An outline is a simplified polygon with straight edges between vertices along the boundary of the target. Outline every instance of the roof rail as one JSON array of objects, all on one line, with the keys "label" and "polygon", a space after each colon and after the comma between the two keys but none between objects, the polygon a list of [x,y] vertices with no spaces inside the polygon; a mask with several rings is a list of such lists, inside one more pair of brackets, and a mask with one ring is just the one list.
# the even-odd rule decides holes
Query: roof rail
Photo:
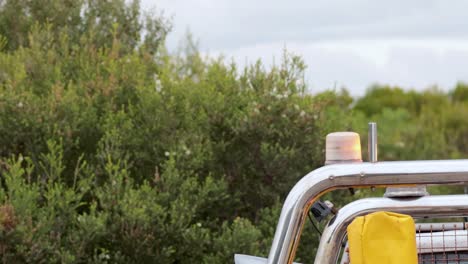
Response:
[{"label": "roof rail", "polygon": [[368,187],[408,186],[430,184],[455,184],[468,182],[468,160],[439,160],[437,161],[398,161],[390,162],[335,164],[322,167],[304,176],[294,187],[289,194],[283,206],[268,259],[268,264],[291,264],[294,258],[307,214],[313,203],[322,195],[334,189]]}]

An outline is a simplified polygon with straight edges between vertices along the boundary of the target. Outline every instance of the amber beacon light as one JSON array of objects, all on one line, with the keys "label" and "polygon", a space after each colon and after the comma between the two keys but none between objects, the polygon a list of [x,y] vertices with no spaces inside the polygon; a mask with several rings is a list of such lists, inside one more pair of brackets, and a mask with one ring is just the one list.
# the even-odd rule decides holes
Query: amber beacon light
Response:
[{"label": "amber beacon light", "polygon": [[358,133],[352,132],[335,132],[327,135],[326,140],[326,165],[340,163],[353,163],[362,162],[361,149],[360,137]]}]

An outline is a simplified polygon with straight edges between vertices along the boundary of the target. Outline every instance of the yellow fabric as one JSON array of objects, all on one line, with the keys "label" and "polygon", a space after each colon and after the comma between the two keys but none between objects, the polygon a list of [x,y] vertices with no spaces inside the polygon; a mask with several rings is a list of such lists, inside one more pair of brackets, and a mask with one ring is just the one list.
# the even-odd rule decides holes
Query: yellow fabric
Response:
[{"label": "yellow fabric", "polygon": [[348,234],[349,252],[351,264],[418,264],[415,232],[415,225],[412,217],[405,215],[388,212],[377,212],[361,217],[357,217],[347,228]]}]

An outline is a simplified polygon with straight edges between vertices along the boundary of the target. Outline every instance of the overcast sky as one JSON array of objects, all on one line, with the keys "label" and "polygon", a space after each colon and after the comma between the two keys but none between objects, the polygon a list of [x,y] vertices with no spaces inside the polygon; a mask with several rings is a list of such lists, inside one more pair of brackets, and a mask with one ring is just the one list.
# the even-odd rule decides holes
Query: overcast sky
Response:
[{"label": "overcast sky", "polygon": [[142,8],[149,9],[163,10],[166,16],[172,16],[174,28],[168,39],[168,47],[174,51],[188,30],[198,39],[202,52],[214,55],[223,54],[243,65],[261,58],[267,64],[279,61],[283,48],[302,56],[308,65],[306,77],[312,93],[335,87],[346,87],[355,95],[361,95],[369,85],[375,82],[402,86],[406,88],[422,89],[434,85],[447,89],[451,88],[459,81],[468,81],[468,0],[389,0],[385,1],[367,0],[157,0],[142,0]]}]

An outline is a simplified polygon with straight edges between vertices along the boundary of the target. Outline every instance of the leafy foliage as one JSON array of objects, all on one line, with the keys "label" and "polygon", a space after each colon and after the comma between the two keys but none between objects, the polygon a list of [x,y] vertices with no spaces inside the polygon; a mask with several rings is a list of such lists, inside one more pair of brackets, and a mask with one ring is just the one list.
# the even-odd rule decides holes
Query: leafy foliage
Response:
[{"label": "leafy foliage", "polygon": [[[235,252],[258,255],[267,255],[283,200],[290,189],[303,175],[323,164],[323,139],[328,132],[339,130],[365,131],[366,120],[379,121],[382,159],[421,159],[466,157],[468,149],[468,127],[463,117],[468,114],[465,84],[460,84],[448,94],[435,89],[419,92],[392,87],[375,86],[362,98],[355,100],[344,90],[313,95],[308,92],[304,79],[305,65],[299,56],[285,52],[280,64],[267,69],[260,61],[241,69],[221,58],[204,58],[191,41],[176,55],[166,53],[163,43],[170,26],[165,18],[140,14],[138,1],[0,1],[0,255],[4,263],[183,263],[231,263]],[[318,238],[310,225],[306,225],[298,259],[310,264]],[[340,193],[330,197],[337,205],[351,199]]]}]

